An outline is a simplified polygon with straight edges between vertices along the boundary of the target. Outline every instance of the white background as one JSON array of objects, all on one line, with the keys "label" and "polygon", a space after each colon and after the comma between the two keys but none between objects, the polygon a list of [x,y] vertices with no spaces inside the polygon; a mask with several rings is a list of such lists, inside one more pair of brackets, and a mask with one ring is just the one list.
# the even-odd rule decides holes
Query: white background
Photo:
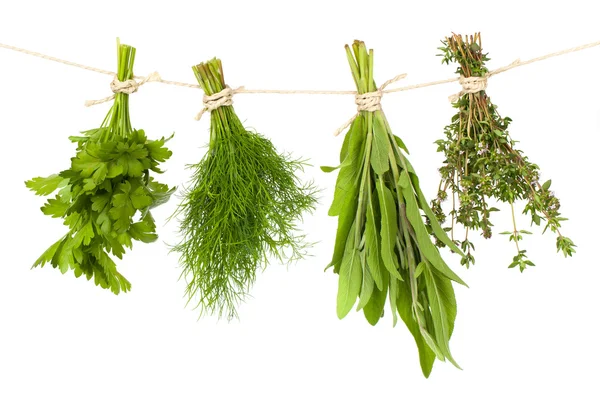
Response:
[{"label": "white background", "polygon": [[[463,371],[438,361],[429,380],[422,378],[414,341],[401,322],[393,329],[389,316],[373,329],[360,314],[352,313],[341,322],[335,315],[337,276],[322,270],[330,260],[337,221],[327,216],[336,174],[322,174],[318,165],[336,165],[342,138],[331,133],[356,110],[351,96],[236,95],[235,108],[245,122],[272,139],[278,149],[313,159],[305,178],[314,178],[323,189],[319,208],[302,226],[316,246],[312,257],[289,268],[273,265],[259,277],[250,300],[240,308],[241,321],[197,320],[197,312],[184,306],[184,283],[179,278],[178,259],[166,246],[177,241],[177,222],[164,223],[177,204],[177,198],[156,210],[161,240],[151,245],[136,244],[118,266],[134,285],[130,293],[116,296],[86,281],[50,268],[29,270],[35,259],[66,231],[60,222],[38,211],[44,200],[28,191],[22,182],[32,177],[49,175],[68,167],[75,148],[66,137],[99,125],[110,105],[84,108],[83,101],[109,95],[108,77],[0,49],[0,198],[0,413],[354,413],[377,412],[434,413],[600,413],[597,395],[599,370],[597,221],[600,90],[600,47],[509,71],[490,80],[488,91],[503,115],[514,118],[510,133],[533,162],[540,164],[543,179],[551,178],[566,218],[564,232],[578,244],[576,256],[566,259],[556,253],[551,234],[530,236],[522,243],[537,266],[522,274],[507,267],[516,250],[503,235],[477,244],[477,265],[468,271],[459,267],[456,256],[445,254],[449,262],[471,286],[456,288],[459,310],[451,348]],[[158,70],[164,78],[194,82],[190,66],[217,55],[223,60],[227,83],[250,88],[353,89],[353,84],[343,48],[357,37],[375,49],[376,80],[380,83],[404,71],[410,75],[400,85],[452,77],[455,68],[441,65],[436,49],[445,35],[481,31],[491,68],[600,39],[597,13],[589,1],[547,2],[507,1],[451,2],[309,1],[264,1],[127,2],[3,1],[0,18],[0,41],[107,69],[116,70],[115,37],[137,47],[136,74]],[[176,186],[188,180],[185,164],[198,162],[207,142],[208,118],[194,123],[193,116],[201,107],[201,91],[149,83],[130,99],[132,123],[155,137],[176,133],[169,146],[175,152],[160,180]],[[428,198],[435,195],[441,158],[433,144],[454,113],[446,97],[458,90],[456,83],[385,96],[383,106],[394,131],[406,141]],[[495,215],[496,231],[510,229],[509,209]],[[528,228],[529,219],[519,217],[520,227]]]}]

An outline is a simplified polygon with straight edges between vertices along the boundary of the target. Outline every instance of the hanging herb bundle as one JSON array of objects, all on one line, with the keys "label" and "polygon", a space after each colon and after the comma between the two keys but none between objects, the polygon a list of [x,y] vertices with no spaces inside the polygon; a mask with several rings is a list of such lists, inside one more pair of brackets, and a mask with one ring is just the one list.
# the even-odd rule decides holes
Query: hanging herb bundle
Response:
[{"label": "hanging herb bundle", "polygon": [[[150,177],[150,171],[160,173],[159,164],[171,157],[171,152],[165,146],[166,139],[148,140],[143,130],[132,130],[129,113],[129,95],[116,92],[113,105],[99,128],[83,132],[83,136],[70,138],[77,146],[76,155],[71,160],[71,168],[45,178],[38,177],[26,182],[26,186],[40,196],[47,196],[57,192],[55,198],[49,198],[41,209],[45,215],[64,219],[64,224],[69,227],[68,233],[55,243],[34,263],[34,267],[49,263],[63,273],[73,269],[76,277],[84,275],[89,280],[93,278],[95,284],[116,294],[129,291],[131,286],[129,281],[119,273],[110,254],[122,259],[126,247],[131,249],[133,240],[149,243],[157,239],[155,223],[149,210],[167,201],[174,190]],[[118,82],[124,82],[133,79],[135,48],[118,43]]]},{"label": "hanging herb bundle", "polygon": [[296,174],[306,164],[301,160],[292,159],[288,154],[278,154],[271,141],[261,135],[244,127],[231,105],[232,90],[225,84],[221,61],[215,58],[192,68],[205,94],[205,102],[212,102],[211,113],[210,140],[207,153],[199,163],[191,166],[193,173],[191,184],[185,192],[179,209],[181,241],[173,250],[180,253],[180,260],[186,280],[188,301],[198,301],[197,306],[202,313],[217,314],[220,318],[224,314],[229,318],[237,317],[237,305],[244,300],[256,278],[257,269],[266,265],[271,255],[281,261],[291,261],[303,258],[307,245],[304,236],[297,234],[297,223],[305,212],[313,211],[316,201],[313,183],[301,184]]},{"label": "hanging herb bundle", "polygon": [[[443,361],[447,359],[458,367],[450,352],[449,343],[456,315],[456,304],[452,281],[465,284],[445,263],[429,235],[429,230],[456,252],[462,254],[439,225],[421,190],[417,175],[407,158],[408,151],[401,139],[393,134],[379,103],[381,95],[373,79],[373,50],[367,50],[363,42],[355,41],[351,47],[345,46],[353,77],[358,90],[357,103],[364,99],[377,99],[370,108],[363,108],[351,124],[343,143],[340,156],[341,165],[335,168],[323,167],[326,172],[339,168],[334,197],[329,214],[339,218],[333,258],[330,265],[339,276],[337,303],[337,314],[340,319],[346,316],[358,301],[357,310],[362,310],[368,322],[374,325],[382,318],[387,298],[395,326],[398,313],[414,337],[419,350],[421,367],[425,376],[429,376],[436,356]],[[429,227],[425,223],[422,214],[429,220]]]},{"label": "hanging herb bundle", "polygon": [[[524,235],[532,233],[526,230],[519,230],[516,223],[514,203],[520,200],[527,201],[522,214],[530,214],[532,224],[540,225],[545,222],[544,232],[548,229],[557,234],[556,247],[566,257],[575,252],[574,243],[560,232],[561,222],[567,220],[559,212],[560,202],[550,189],[551,180],[541,184],[539,167],[529,161],[522,151],[515,149],[515,142],[509,137],[508,128],[512,120],[508,117],[501,117],[485,90],[485,85],[489,71],[485,65],[489,58],[482,52],[481,37],[479,33],[469,37],[454,34],[442,42],[443,64],[459,63],[456,72],[460,75],[462,85],[480,81],[480,87],[476,87],[474,92],[461,93],[453,106],[459,110],[452,118],[451,124],[445,127],[446,138],[436,141],[438,151],[445,154],[444,165],[440,168],[441,180],[437,198],[432,201],[432,208],[441,223],[447,219],[441,203],[448,198],[448,191],[452,194],[451,224],[449,229],[453,240],[455,223],[461,224],[465,229],[464,240],[454,240],[466,253],[461,262],[467,267],[475,261],[472,252],[474,245],[469,239],[469,231],[481,231],[484,238],[490,238],[492,234],[491,213],[499,210],[489,205],[491,199],[509,203],[512,216],[513,228],[500,234],[509,235],[509,240],[516,245],[517,253],[509,267],[518,267],[521,272],[528,266],[535,265],[527,258],[526,251],[520,244]],[[437,244],[444,245],[443,241]]]}]

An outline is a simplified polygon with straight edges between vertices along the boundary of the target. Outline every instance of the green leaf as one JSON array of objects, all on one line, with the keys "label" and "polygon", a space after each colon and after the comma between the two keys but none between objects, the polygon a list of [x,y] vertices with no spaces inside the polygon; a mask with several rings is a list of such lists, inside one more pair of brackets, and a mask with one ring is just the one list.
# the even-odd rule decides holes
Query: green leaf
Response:
[{"label": "green leaf", "polygon": [[155,232],[156,228],[154,221],[151,215],[147,214],[142,221],[137,222],[132,225],[129,230],[129,234],[133,239],[138,240],[145,243],[149,243],[153,242],[158,239],[158,237]]},{"label": "green leaf", "polygon": [[[441,226],[432,210],[431,209],[420,187],[419,180],[410,163],[406,160],[407,164],[412,172],[410,176],[414,191],[416,192],[419,202],[419,206],[429,220],[433,234],[441,241],[453,251],[463,257],[464,257],[464,252],[458,248]],[[407,170],[405,170],[400,174],[402,175]]]},{"label": "green leaf", "polygon": [[395,135],[394,136],[395,140],[398,145],[401,149],[405,151],[406,154],[409,154],[409,150],[408,149],[404,143],[401,138]]},{"label": "green leaf", "polygon": [[68,180],[66,180],[58,174],[54,174],[47,177],[36,177],[32,179],[25,182],[27,188],[33,191],[38,195],[44,196],[49,195],[58,189],[58,188],[63,187],[68,184]]},{"label": "green leaf", "polygon": [[334,167],[328,166],[321,166],[320,168],[323,172],[328,173],[347,166],[351,164],[352,160],[351,158],[347,157],[346,157],[343,162],[339,165]]},{"label": "green leaf", "polygon": [[381,122],[381,117],[374,117],[373,123],[371,155],[370,162],[371,160],[371,165],[376,174],[381,175],[389,170],[389,159],[388,155],[389,149],[388,133],[386,127]]},{"label": "green leaf", "polygon": [[117,186],[115,193],[113,194],[111,202],[112,206],[109,211],[110,218],[114,221],[113,225],[113,229],[118,232],[124,232],[129,228],[132,218],[136,210],[131,202],[130,195],[131,185],[127,180]]},{"label": "green leaf", "polygon": [[159,140],[146,140],[146,147],[149,153],[149,155],[154,161],[159,162],[163,162],[169,159],[172,155],[172,151],[171,151],[165,147],[165,144],[170,138],[167,139],[163,138]]},{"label": "green leaf", "polygon": [[398,287],[398,283],[404,282],[402,281],[404,280],[395,278],[389,278],[389,297],[390,305],[393,321],[393,326],[395,327],[397,323],[397,307]]},{"label": "green leaf", "polygon": [[90,244],[95,235],[92,221],[88,220],[85,225],[82,226],[75,234],[73,241],[73,247],[76,248],[82,245],[87,246]]},{"label": "green leaf", "polygon": [[425,269],[425,262],[420,262],[417,266],[414,272],[414,278],[416,279],[422,274]]},{"label": "green leaf", "polygon": [[347,166],[341,168],[337,179],[333,202],[329,211],[330,216],[338,216],[338,225],[335,242],[334,252],[332,260],[326,269],[333,266],[335,273],[338,273],[341,263],[349,233],[355,219],[358,200],[358,196],[360,175],[362,171],[362,153],[364,149],[364,137],[359,134],[364,131],[362,116],[358,116],[354,122],[349,133],[351,132],[347,157],[350,160]]},{"label": "green leaf", "polygon": [[54,257],[56,253],[61,246],[65,241],[68,235],[66,235],[50,246],[35,262],[31,268],[38,267],[38,266],[43,267],[47,263],[53,262]]},{"label": "green leaf", "polygon": [[362,283],[359,296],[359,301],[356,310],[358,311],[364,308],[364,307],[370,300],[373,293],[375,284],[373,279],[370,273],[369,267],[367,265],[365,256],[364,251],[360,253],[360,257],[362,266]]},{"label": "green leaf", "polygon": [[409,189],[410,183],[409,175],[408,174],[406,170],[402,170],[401,174],[400,175],[398,183],[400,187],[404,189],[408,189],[412,192],[412,188]]},{"label": "green leaf", "polygon": [[96,282],[98,284],[103,284],[102,278],[107,283],[101,287],[108,288],[115,294],[119,294],[121,292],[126,292],[130,290],[131,284],[117,271],[115,263],[110,258],[101,248],[96,248],[92,250],[92,254],[96,259],[99,265],[99,269],[96,269],[98,278]]},{"label": "green leaf", "polygon": [[58,262],[58,267],[61,273],[65,274],[69,269],[73,269],[75,266],[75,262],[73,253],[74,245],[74,241],[70,234],[68,234],[64,243],[57,249],[54,263]]},{"label": "green leaf", "polygon": [[132,204],[135,209],[140,210],[150,206],[152,204],[153,200],[146,189],[140,186],[130,193],[130,199]]},{"label": "green leaf", "polygon": [[396,205],[392,193],[385,185],[381,176],[376,184],[379,198],[379,202],[381,214],[381,255],[386,269],[395,277],[401,280],[402,278],[398,270],[398,259],[395,252],[395,243],[398,231],[398,224],[396,210]]},{"label": "green leaf", "polygon": [[71,168],[75,171],[80,172],[82,177],[86,178],[90,177],[99,169],[103,167],[106,168],[106,164],[101,160],[93,156],[88,152],[84,150],[78,153],[76,157],[72,158]]},{"label": "green leaf", "polygon": [[382,274],[383,280],[383,284],[382,282],[383,289],[379,289],[376,285],[374,288],[369,301],[362,310],[367,320],[371,325],[375,326],[382,317],[387,297],[388,290],[389,284],[389,274],[386,272]]},{"label": "green leaf", "polygon": [[320,168],[323,172],[327,173],[332,172],[340,168],[341,168],[342,165],[341,164],[335,167],[329,166],[320,166]]},{"label": "green leaf", "polygon": [[154,208],[167,202],[170,198],[172,194],[176,191],[176,187],[169,188],[169,186],[165,184],[157,183],[154,179],[150,178],[147,188],[152,199],[153,200],[150,208]]},{"label": "green leaf", "polygon": [[102,233],[106,235],[108,235],[112,230],[112,222],[107,212],[103,211],[103,212],[99,214],[97,219],[96,222],[97,224],[100,228]]},{"label": "green leaf", "polygon": [[122,166],[116,163],[112,162],[108,164],[108,169],[106,177],[109,178],[115,178],[120,175],[122,175],[124,171]]},{"label": "green leaf", "polygon": [[52,199],[48,199],[45,205],[40,208],[44,214],[49,215],[55,218],[63,217],[66,213],[69,206],[69,204],[62,201],[59,196]]},{"label": "green leaf", "polygon": [[458,365],[451,355],[449,347],[449,342],[454,326],[457,310],[455,297],[451,282],[444,277],[438,277],[436,272],[426,266],[423,272],[427,289],[427,294],[429,302],[434,328],[436,343],[439,349],[446,358],[454,365],[460,369]]},{"label": "green leaf", "polygon": [[547,180],[542,186],[542,187],[544,191],[548,191],[551,185],[552,180]]},{"label": "green leaf", "polygon": [[445,357],[443,353],[438,346],[435,340],[431,335],[430,333],[423,329],[421,329],[420,332],[425,343],[435,355],[436,357],[442,361],[444,361]]},{"label": "green leaf", "polygon": [[377,228],[377,223],[381,221],[376,218],[374,203],[377,201],[375,200],[376,193],[368,194],[367,215],[365,225],[365,234],[364,232],[365,242],[366,260],[372,277],[379,290],[383,290],[384,273],[388,273],[382,261],[382,257],[381,252],[379,236]]},{"label": "green leaf", "polygon": [[110,193],[105,193],[103,194],[98,194],[92,197],[91,196],[92,205],[91,207],[93,211],[100,212],[104,209],[109,202],[110,202],[112,194]]},{"label": "green leaf", "polygon": [[127,153],[121,155],[117,160],[117,164],[123,171],[123,175],[128,175],[132,177],[141,177],[144,169],[142,162],[136,158]]},{"label": "green leaf", "polygon": [[363,167],[362,162],[362,156],[364,149],[366,131],[364,124],[363,117],[360,116],[355,119],[349,132],[353,134],[349,138],[348,152],[341,164],[347,164],[340,169],[336,182],[336,186],[334,194],[334,199],[328,213],[331,216],[335,216],[340,215],[340,213],[347,203],[348,198],[354,198],[358,192],[358,185]]},{"label": "green leaf", "polygon": [[435,354],[427,344],[422,334],[416,321],[413,316],[412,307],[412,299],[408,280],[398,282],[397,308],[399,315],[413,336],[415,340],[418,349],[421,368],[424,376],[429,377],[436,357]]},{"label": "green leaf", "polygon": [[351,310],[355,303],[360,291],[362,278],[362,267],[358,250],[353,248],[345,254],[339,272],[337,303],[337,315],[339,319],[343,319]]},{"label": "green leaf", "polygon": [[425,258],[437,269],[448,278],[456,282],[467,286],[463,280],[451,270],[442,258],[438,249],[431,240],[420,213],[414,193],[411,191],[404,191],[403,194],[406,205],[406,214],[409,221],[414,230],[416,237],[419,249]]}]

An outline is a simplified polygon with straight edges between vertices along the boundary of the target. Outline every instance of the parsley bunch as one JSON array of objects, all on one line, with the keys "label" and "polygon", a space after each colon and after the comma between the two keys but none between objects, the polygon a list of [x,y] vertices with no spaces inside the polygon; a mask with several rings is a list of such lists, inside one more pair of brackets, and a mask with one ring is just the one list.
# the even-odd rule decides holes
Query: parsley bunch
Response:
[{"label": "parsley bunch", "polygon": [[[528,157],[515,147],[515,142],[509,137],[508,128],[512,120],[508,117],[501,117],[484,89],[475,93],[467,93],[461,96],[454,105],[458,112],[452,117],[451,124],[445,127],[446,138],[436,141],[439,150],[445,157],[444,164],[439,170],[442,176],[436,199],[432,201],[432,208],[441,223],[447,219],[441,204],[448,198],[448,192],[452,193],[451,224],[448,229],[454,239],[454,227],[457,222],[465,228],[464,240],[453,240],[467,253],[460,262],[468,267],[475,261],[472,251],[475,245],[469,240],[469,230],[480,230],[484,238],[492,237],[491,213],[500,210],[490,206],[490,200],[496,200],[508,203],[511,209],[513,228],[502,233],[509,236],[510,241],[515,243],[517,251],[509,267],[518,267],[521,272],[528,266],[535,265],[527,258],[526,251],[520,244],[524,235],[531,234],[528,230],[518,230],[515,215],[514,202],[525,199],[526,203],[523,214],[530,214],[532,224],[540,225],[545,222],[544,232],[548,229],[557,234],[556,246],[565,256],[571,256],[575,251],[573,242],[560,232],[561,222],[567,220],[559,213],[560,201],[550,189],[551,181],[540,183],[539,167],[529,161]],[[485,63],[490,59],[482,52],[481,37],[478,33],[469,37],[454,34],[442,42],[443,64],[458,63],[457,73],[464,77],[485,77],[488,72]]]},{"label": "parsley bunch", "polygon": [[[182,241],[172,249],[180,254],[180,261],[187,284],[186,291],[189,301],[196,301],[201,313],[217,314],[220,318],[224,313],[229,319],[237,316],[237,306],[247,295],[256,278],[257,269],[266,265],[270,256],[282,261],[296,260],[304,256],[307,245],[303,236],[297,234],[297,223],[305,212],[313,211],[316,201],[313,183],[302,184],[295,174],[305,166],[304,162],[277,152],[270,140],[243,126],[232,106],[221,106],[211,112],[210,140],[207,152],[200,162],[191,166],[193,173],[190,186],[185,190],[179,210]],[[192,68],[206,95],[212,95],[226,88],[220,59],[215,58]]]},{"label": "parsley bunch", "polygon": [[[362,111],[352,123],[341,148],[339,167],[321,167],[326,172],[339,168],[334,197],[329,214],[338,217],[338,226],[331,266],[339,276],[337,303],[337,314],[340,319],[346,316],[358,301],[357,310],[362,310],[369,323],[375,325],[382,317],[387,299],[395,326],[399,314],[413,336],[419,350],[421,367],[424,375],[429,376],[435,359],[448,360],[458,367],[450,352],[449,341],[453,330],[457,310],[452,281],[466,285],[445,263],[429,235],[430,230],[444,243],[458,253],[463,254],[448,237],[437,221],[420,187],[418,176],[407,158],[408,151],[401,139],[393,134],[381,109],[372,112]],[[360,94],[378,91],[373,77],[373,50],[367,51],[364,42],[355,41],[352,47],[346,45],[346,51],[355,83]],[[425,224],[423,215],[428,219],[429,227]]]},{"label": "parsley bunch", "polygon": [[[99,128],[83,132],[83,136],[70,137],[71,141],[77,143],[76,155],[71,160],[71,168],[44,178],[38,177],[26,182],[26,186],[40,196],[47,196],[57,192],[56,196],[48,199],[41,209],[43,213],[55,218],[62,218],[69,231],[42,254],[33,266],[44,266],[47,262],[65,274],[70,268],[78,278],[83,275],[89,280],[93,278],[95,284],[116,294],[129,291],[131,286],[129,281],[119,273],[111,255],[122,258],[126,247],[131,249],[133,240],[149,243],[157,240],[156,227],[150,209],[166,202],[174,190],[150,177],[150,172],[160,173],[159,164],[167,160],[172,154],[165,146],[166,139],[149,140],[143,130],[132,130],[129,114],[129,94],[117,93],[112,107]],[[123,81],[133,78],[135,48],[118,43],[118,80]]]}]

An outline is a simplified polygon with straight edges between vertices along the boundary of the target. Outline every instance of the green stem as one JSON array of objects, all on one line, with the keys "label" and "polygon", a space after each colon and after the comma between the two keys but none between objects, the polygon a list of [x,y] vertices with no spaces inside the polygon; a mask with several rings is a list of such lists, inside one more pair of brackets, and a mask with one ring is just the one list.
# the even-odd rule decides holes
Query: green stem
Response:
[{"label": "green stem", "polygon": [[519,247],[518,240],[518,234],[514,209],[514,204],[511,202],[510,204],[512,216],[513,230],[513,235],[517,250],[518,250],[519,253],[521,251]]}]

